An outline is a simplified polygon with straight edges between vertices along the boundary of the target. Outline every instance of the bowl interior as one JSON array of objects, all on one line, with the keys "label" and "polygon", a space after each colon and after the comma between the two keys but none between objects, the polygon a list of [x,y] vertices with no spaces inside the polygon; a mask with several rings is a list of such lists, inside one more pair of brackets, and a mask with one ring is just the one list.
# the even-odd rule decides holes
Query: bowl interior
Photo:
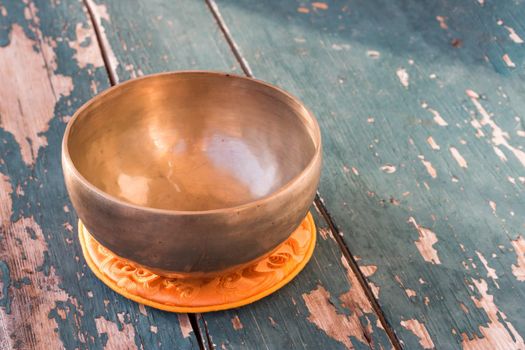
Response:
[{"label": "bowl interior", "polygon": [[315,155],[317,144],[314,123],[306,110],[297,102],[282,92],[259,82],[222,74],[182,73],[147,77],[124,84],[95,99],[78,113],[71,126],[66,146],[74,166],[88,182],[110,195],[132,204],[154,208],[188,211],[197,211],[226,208],[245,204],[269,195],[285,185],[301,173]]}]

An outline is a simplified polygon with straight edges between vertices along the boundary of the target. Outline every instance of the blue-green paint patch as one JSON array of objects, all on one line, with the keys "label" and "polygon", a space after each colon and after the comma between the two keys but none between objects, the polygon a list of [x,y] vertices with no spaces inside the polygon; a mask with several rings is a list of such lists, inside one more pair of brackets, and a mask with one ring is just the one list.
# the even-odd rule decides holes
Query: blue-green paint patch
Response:
[{"label": "blue-green paint patch", "polygon": [[24,277],[20,279],[13,282],[13,287],[19,289],[23,287],[25,285],[31,285],[31,282],[29,278],[28,277]]},{"label": "blue-green paint patch", "polygon": [[2,292],[0,302],[0,306],[4,308],[6,313],[9,314],[11,313],[11,301],[9,292],[10,290],[9,288],[11,284],[10,271],[8,265],[4,261],[0,261],[0,266],[1,278],[0,280],[2,284]]}]

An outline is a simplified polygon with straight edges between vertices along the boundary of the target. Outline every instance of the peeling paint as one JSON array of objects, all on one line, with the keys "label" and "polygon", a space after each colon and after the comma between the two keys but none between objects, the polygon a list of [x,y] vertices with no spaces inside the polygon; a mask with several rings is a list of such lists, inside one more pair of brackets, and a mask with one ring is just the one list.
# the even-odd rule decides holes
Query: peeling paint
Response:
[{"label": "peeling paint", "polygon": [[440,150],[440,146],[436,143],[432,136],[430,136],[427,138],[427,142],[433,150]]},{"label": "peeling paint", "polygon": [[459,303],[459,305],[462,310],[465,314],[468,314],[469,312],[468,308],[462,303]]},{"label": "peeling paint", "polygon": [[346,44],[332,44],[331,48],[337,51],[345,50],[349,50],[351,47],[350,45]]},{"label": "peeling paint", "polygon": [[432,166],[431,162],[424,159],[424,157],[420,159],[423,164],[425,167],[427,172],[432,178],[436,178],[437,176],[437,172],[433,166]]},{"label": "peeling paint", "polygon": [[467,162],[455,147],[450,147],[450,149],[449,149],[454,159],[455,159],[459,166],[463,168],[467,168],[468,166]]},{"label": "peeling paint", "polygon": [[507,161],[507,157],[506,156],[501,149],[496,146],[493,146],[493,149],[496,154],[501,161],[505,162]]},{"label": "peeling paint", "polygon": [[74,58],[76,59],[80,68],[85,68],[89,65],[93,65],[95,68],[104,66],[104,64],[101,53],[96,41],[97,39],[94,33],[92,26],[88,24],[77,23],[76,30],[76,41],[70,41],[69,46],[76,51]]},{"label": "peeling paint", "polygon": [[243,329],[243,325],[240,320],[238,316],[239,315],[235,315],[231,320],[234,330],[239,330]]},{"label": "peeling paint", "polygon": [[520,161],[523,166],[525,166],[525,152],[518,148],[511,145],[508,141],[510,137],[508,133],[503,131],[495,122],[479,101],[479,94],[471,90],[466,90],[467,94],[481,116],[482,118],[477,125],[472,124],[476,129],[480,130],[481,126],[489,126],[492,130],[492,142],[494,146],[502,146],[506,148],[514,154],[516,158]]},{"label": "peeling paint", "polygon": [[435,347],[433,342],[424,324],[415,319],[409,320],[404,320],[400,322],[401,326],[413,333],[419,340],[419,344],[425,349],[432,349]]},{"label": "peeling paint", "polygon": [[359,268],[365,277],[368,277],[374,274],[377,270],[377,266],[373,265],[362,265],[364,266],[359,266]]},{"label": "peeling paint", "polygon": [[328,5],[326,3],[322,2],[313,2],[312,4],[312,8],[313,7],[317,9],[326,10],[328,9]]},{"label": "peeling paint", "polygon": [[[55,74],[46,68],[47,62],[55,60],[53,49],[45,49],[48,57],[44,57],[43,50],[40,54],[33,49],[37,43],[26,36],[23,29],[18,24],[14,24],[11,31],[9,46],[0,47],[0,76],[12,78],[13,84],[0,84],[0,116],[0,127],[12,134],[15,138],[20,147],[23,160],[28,165],[34,164],[39,148],[47,146],[47,139],[43,134],[48,128],[48,123],[53,117],[55,104],[60,96],[69,95],[73,87],[71,78],[59,74]],[[11,73],[14,67],[21,67],[15,76]],[[38,93],[26,93],[29,91],[38,91]]]},{"label": "peeling paint", "polygon": [[122,328],[120,331],[118,324],[101,317],[95,318],[96,327],[99,334],[105,333],[108,337],[108,340],[104,347],[105,350],[128,350],[136,349],[136,346],[133,340],[135,336],[135,332],[132,325],[124,322],[124,313],[118,313],[117,317]]},{"label": "peeling paint", "polygon": [[190,322],[189,318],[187,314],[178,314],[177,317],[178,315],[179,326],[183,337],[186,338],[190,337],[191,333],[193,333],[193,329]]},{"label": "peeling paint", "polygon": [[371,58],[376,59],[380,57],[380,52],[375,50],[368,50],[367,52],[367,56]]},{"label": "peeling paint", "polygon": [[516,277],[518,281],[525,281],[525,240],[523,236],[519,236],[514,240],[510,241],[516,253],[517,263],[512,265],[512,274]]},{"label": "peeling paint", "polygon": [[398,284],[402,287],[404,286],[404,285],[399,275],[395,275],[394,278]]},{"label": "peeling paint", "polygon": [[[31,307],[28,307],[27,300],[21,299],[22,293],[13,293],[14,286],[4,285],[7,291],[3,297],[7,299],[4,307],[0,307],[0,324],[6,324],[7,330],[0,329],[0,333],[6,331],[10,334],[8,341],[12,342],[10,348],[14,348],[14,344],[21,348],[54,349],[63,348],[64,346],[54,329],[58,327],[54,319],[49,320],[49,314],[58,302],[64,302],[73,300],[60,287],[61,282],[52,266],[48,272],[36,271],[37,266],[43,266],[48,247],[40,227],[32,217],[23,217],[16,221],[11,223],[9,219],[12,213],[11,195],[13,190],[7,176],[0,173],[0,217],[2,221],[3,237],[0,241],[0,259],[8,267],[11,280],[28,280],[20,288],[28,289],[25,294],[32,296]],[[33,322],[31,329],[26,329],[25,320],[29,319],[36,320],[47,320],[43,322]],[[31,230],[33,237],[28,237],[27,230]],[[23,255],[26,259],[20,259]]]},{"label": "peeling paint", "polygon": [[297,12],[306,14],[310,12],[310,10],[308,8],[304,7],[298,7],[297,10]]},{"label": "peeling paint", "polygon": [[417,294],[415,290],[409,289],[405,289],[405,291],[406,295],[410,298],[411,297],[415,297]]},{"label": "peeling paint", "polygon": [[147,316],[147,312],[145,306],[143,304],[139,304],[138,308],[140,313],[145,316]]},{"label": "peeling paint", "polygon": [[409,84],[409,75],[405,68],[399,68],[396,72],[396,74],[398,78],[402,85],[406,88],[408,88]]},{"label": "peeling paint", "polygon": [[346,293],[341,296],[341,299],[350,310],[354,310],[359,316],[363,315],[365,313],[373,313],[373,309],[362,288],[356,276],[350,267],[345,257],[341,255],[341,262],[343,266],[347,272],[347,277],[350,283],[350,290]]},{"label": "peeling paint", "polygon": [[441,16],[436,16],[436,20],[437,20],[440,26],[440,28],[445,29],[445,30],[448,29],[448,26],[446,22],[445,17]]},{"label": "peeling paint", "polygon": [[[344,256],[341,256],[341,262],[347,272],[350,288],[347,292],[339,296],[342,307],[352,312],[348,314],[339,313],[331,300],[329,292],[325,290],[323,286],[319,285],[312,292],[303,294],[303,298],[310,314],[308,320],[314,324],[332,338],[342,343],[348,348],[354,348],[352,343],[350,337],[354,337],[359,341],[366,344],[371,337],[371,327],[361,324],[360,320],[364,316],[368,320],[367,314],[373,314],[374,311],[360,284]],[[371,265],[362,267],[370,277],[377,269]],[[378,288],[373,292],[379,294],[379,288],[375,287],[373,283],[369,283],[372,289]]]},{"label": "peeling paint", "polygon": [[376,283],[370,282],[368,283],[371,289],[374,296],[377,300],[379,297],[380,291],[380,287],[375,284]]},{"label": "peeling paint", "polygon": [[379,168],[384,172],[389,174],[393,173],[397,170],[395,166],[390,164],[386,164],[383,166]]},{"label": "peeling paint", "polygon": [[489,321],[487,326],[479,326],[479,330],[483,337],[481,338],[476,334],[472,335],[473,339],[469,339],[468,334],[462,333],[462,340],[463,349],[491,349],[496,350],[519,349],[525,349],[525,344],[523,339],[513,326],[507,319],[506,315],[500,311],[494,301],[494,297],[488,293],[488,284],[482,279],[478,280],[474,279],[472,281],[481,297],[471,297],[477,308],[484,310],[488,317]]},{"label": "peeling paint", "polygon": [[448,124],[442,117],[439,112],[431,108],[428,108],[428,111],[433,114],[433,119],[436,124],[440,126],[448,126]]},{"label": "peeling paint", "polygon": [[330,237],[332,237],[331,231],[328,229],[323,227],[319,229],[319,233],[323,239],[323,240],[327,240]]},{"label": "peeling paint", "polygon": [[499,286],[496,280],[498,279],[498,277],[495,269],[489,267],[488,262],[482,254],[478,251],[476,251],[476,253],[478,257],[487,271],[487,277],[491,278],[498,289],[499,289]]},{"label": "peeling paint", "polygon": [[515,43],[520,44],[524,43],[524,42],[520,36],[518,35],[514,29],[510,27],[505,25],[505,29],[509,32],[509,38]]},{"label": "peeling paint", "polygon": [[348,349],[353,349],[354,347],[351,341],[351,337],[354,337],[363,344],[368,343],[363,334],[359,320],[356,313],[353,313],[349,316],[338,313],[336,309],[330,301],[330,293],[325,290],[323,286],[318,285],[316,289],[311,292],[302,295],[304,301],[309,312],[308,320],[326,333],[331,338],[341,343]]},{"label": "peeling paint", "polygon": [[504,54],[502,57],[502,58],[506,65],[510,68],[515,68],[516,66],[514,62],[511,59],[508,54]]},{"label": "peeling paint", "polygon": [[429,229],[424,227],[420,226],[412,216],[407,220],[417,229],[419,236],[418,240],[415,241],[416,246],[424,260],[431,263],[436,264],[441,264],[440,260],[437,253],[436,249],[433,248],[433,245],[438,242],[438,240],[435,233]]},{"label": "peeling paint", "polygon": [[491,201],[489,201],[489,205],[491,208],[493,213],[494,213],[495,215],[496,211],[497,206],[495,202]]}]

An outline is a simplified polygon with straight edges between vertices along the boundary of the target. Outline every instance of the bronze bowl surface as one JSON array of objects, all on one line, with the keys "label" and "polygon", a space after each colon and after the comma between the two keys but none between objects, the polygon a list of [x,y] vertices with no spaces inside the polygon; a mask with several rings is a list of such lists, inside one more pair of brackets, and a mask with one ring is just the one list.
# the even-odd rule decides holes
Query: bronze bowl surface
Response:
[{"label": "bronze bowl surface", "polygon": [[77,214],[96,240],[116,254],[164,275],[213,273],[254,261],[270,252],[288,237],[307,214],[317,189],[321,166],[321,140],[319,128],[314,116],[295,98],[281,89],[254,79],[217,72],[185,71],[151,75],[125,82],[109,89],[90,100],[77,111],[66,128],[62,146],[62,162],[66,186]]}]

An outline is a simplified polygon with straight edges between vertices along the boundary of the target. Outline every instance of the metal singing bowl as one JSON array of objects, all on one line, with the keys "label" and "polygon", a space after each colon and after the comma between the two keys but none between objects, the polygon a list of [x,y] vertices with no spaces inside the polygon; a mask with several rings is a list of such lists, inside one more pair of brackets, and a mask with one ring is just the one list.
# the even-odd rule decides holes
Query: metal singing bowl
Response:
[{"label": "metal singing bowl", "polygon": [[254,79],[215,72],[188,71],[151,75],[117,85],[95,97],[80,108],[69,122],[63,139],[62,160],[67,189],[79,217],[95,239],[116,254],[164,275],[212,273],[250,262],[263,256],[286,240],[306,215],[313,200],[319,180],[322,157],[320,131],[314,116],[295,98],[281,89]]}]

